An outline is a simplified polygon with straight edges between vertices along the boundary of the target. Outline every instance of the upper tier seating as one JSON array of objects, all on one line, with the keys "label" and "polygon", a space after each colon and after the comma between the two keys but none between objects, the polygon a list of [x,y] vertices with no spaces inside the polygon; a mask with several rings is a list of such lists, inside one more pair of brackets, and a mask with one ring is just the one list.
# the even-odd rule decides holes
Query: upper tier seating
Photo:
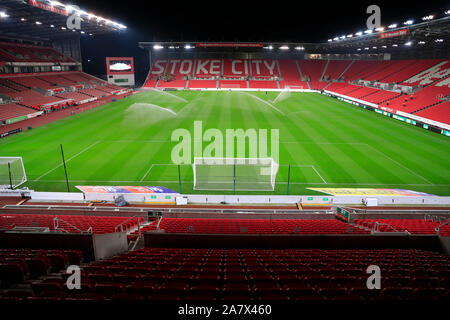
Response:
[{"label": "upper tier seating", "polygon": [[[63,279],[51,281],[58,285],[34,285],[32,297],[16,299],[36,299],[34,296],[73,300],[173,300],[203,300],[220,301],[273,300],[358,301],[381,300],[397,302],[402,300],[413,301],[423,298],[433,301],[444,301],[449,293],[449,274],[450,256],[434,252],[411,249],[384,249],[374,250],[352,249],[329,250],[311,249],[203,249],[181,248],[145,248],[131,251],[109,259],[91,263],[83,268],[82,292],[65,289]],[[367,269],[368,265],[378,265],[381,270],[381,290],[368,290],[367,285]],[[12,291],[7,291],[3,296],[13,296]]]},{"label": "upper tier seating", "polygon": [[23,76],[19,77],[13,77],[9,78],[9,80],[31,89],[38,88],[46,90],[54,88],[58,88],[60,86],[55,85],[43,80],[38,77],[28,76]]},{"label": "upper tier seating", "polygon": [[342,77],[342,79],[348,82],[348,81],[352,81],[361,78],[360,74],[370,69],[378,63],[378,61],[374,61],[368,60],[370,61],[354,61],[354,62],[346,71]]},{"label": "upper tier seating", "polygon": [[450,75],[450,60],[444,60],[421,72],[402,82],[403,85],[412,86],[426,86],[431,84]]},{"label": "upper tier seating", "polygon": [[[59,226],[68,232],[77,233],[81,231],[86,231],[91,227],[94,234],[110,233],[114,231],[115,227],[129,219],[129,217],[105,216],[93,216],[71,215],[31,214],[0,214],[0,229],[11,229],[16,226],[21,227],[47,227],[51,230],[54,230],[54,218],[65,220],[59,223]],[[124,229],[127,230],[135,227],[137,223],[136,219],[133,219],[124,224]],[[71,224],[63,223],[65,221]],[[79,230],[73,228],[73,226],[79,229]]]},{"label": "upper tier seating", "polygon": [[13,93],[8,94],[8,96],[14,99],[19,99],[19,103],[26,106],[34,108],[39,110],[41,105],[58,103],[62,101],[61,99],[54,96],[45,96],[35,91],[29,90],[25,91]]},{"label": "upper tier seating", "polygon": [[[416,219],[355,219],[353,223],[372,229],[375,223],[376,222],[384,224],[388,224],[398,231],[403,231],[407,230],[412,234],[436,234],[435,228],[443,223],[439,222],[427,221]],[[441,228],[441,236],[450,236],[450,225],[447,225]],[[384,225],[379,226],[379,231],[386,232],[396,232],[388,226]]]},{"label": "upper tier seating", "polygon": [[[221,75],[222,71],[222,60],[220,59],[196,59],[194,65],[195,63],[195,71],[194,76],[197,78],[208,78],[217,77]],[[188,73],[191,74],[191,72]]]},{"label": "upper tier seating", "polygon": [[252,77],[255,79],[266,79],[274,77],[279,77],[278,61],[276,60],[270,60],[264,59],[262,60],[250,60],[251,72]]},{"label": "upper tier seating", "polygon": [[335,80],[339,79],[339,77],[349,65],[352,62],[348,60],[329,60],[327,67],[324,74],[324,78],[326,79]]},{"label": "upper tier seating", "polygon": [[69,62],[73,63],[76,62],[72,59],[63,55],[55,49],[48,47],[10,43],[6,43],[2,42],[0,45],[0,61],[9,62],[31,62],[48,63],[53,62],[65,63]]},{"label": "upper tier seating", "polygon": [[322,90],[328,83],[321,80],[322,73],[326,64],[326,60],[299,60],[298,62],[302,76],[308,80],[311,89],[316,90]]},{"label": "upper tier seating", "polygon": [[414,62],[413,60],[392,60],[394,61],[384,62],[379,62],[379,67],[376,71],[365,77],[364,76],[364,80],[376,81],[385,82],[384,79],[390,76],[395,74],[404,68],[410,66],[415,63]]},{"label": "upper tier seating", "polygon": [[280,84],[281,88],[285,88],[287,86],[293,86],[298,87],[301,81],[301,80],[296,61],[292,60],[278,60],[281,72],[282,81],[280,81]]},{"label": "upper tier seating", "polygon": [[[237,234],[241,233],[258,234],[288,234],[292,233],[309,234],[349,234],[368,233],[361,229],[352,227],[346,223],[336,220],[314,220],[292,219],[218,219],[199,218],[197,219],[192,218],[163,218],[159,227],[167,232],[198,233],[204,233]],[[155,223],[144,227],[144,231],[155,230],[156,226]]]},{"label": "upper tier seating", "polygon": [[432,59],[434,60],[405,60],[411,62],[402,69],[397,70],[389,76],[383,78],[380,82],[387,83],[400,83],[405,80],[427,69],[441,61],[442,60],[438,60]]},{"label": "upper tier seating", "polygon": [[223,62],[223,74],[224,78],[237,78],[248,77],[250,74],[249,60],[241,59],[224,59]]}]

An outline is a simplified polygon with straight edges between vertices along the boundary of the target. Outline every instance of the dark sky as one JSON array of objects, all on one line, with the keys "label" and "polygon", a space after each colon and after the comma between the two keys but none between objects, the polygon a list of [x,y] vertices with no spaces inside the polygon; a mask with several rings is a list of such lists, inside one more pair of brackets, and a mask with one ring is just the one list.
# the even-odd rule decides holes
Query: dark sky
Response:
[{"label": "dark sky", "polygon": [[[376,4],[381,8],[381,25],[388,25],[392,23],[401,23],[410,18],[418,20],[424,15],[433,14],[442,15],[444,11],[450,9],[450,1],[440,1],[436,0],[424,2],[396,0],[386,1],[345,1],[299,0],[289,1],[273,0],[268,2],[243,0],[197,1],[193,0],[180,2],[168,0],[73,0],[64,3],[77,4],[84,10],[127,25],[128,29],[122,33],[98,37],[82,39],[83,63],[85,71],[98,75],[105,74],[105,56],[135,56],[136,75],[139,80],[145,79],[146,71],[143,67],[148,65],[148,59],[145,53],[136,46],[139,41],[260,41],[326,42],[330,38],[364,30],[368,16],[366,10],[369,5]],[[424,10],[425,5],[430,10]]]},{"label": "dark sky", "polygon": [[84,9],[126,24],[132,32],[141,34],[143,40],[164,40],[243,41],[282,41],[287,40],[313,42],[325,41],[332,36],[355,32],[364,27],[367,17],[366,10],[369,5],[375,4],[381,7],[382,25],[413,17],[419,18],[434,12],[442,14],[444,10],[450,9],[450,1],[433,0],[429,1],[402,0],[380,1],[376,0],[366,1],[347,1],[343,0],[327,1],[318,0],[270,1],[223,0],[217,1],[186,1],[180,2],[168,0],[119,0],[73,0],[72,2]]}]

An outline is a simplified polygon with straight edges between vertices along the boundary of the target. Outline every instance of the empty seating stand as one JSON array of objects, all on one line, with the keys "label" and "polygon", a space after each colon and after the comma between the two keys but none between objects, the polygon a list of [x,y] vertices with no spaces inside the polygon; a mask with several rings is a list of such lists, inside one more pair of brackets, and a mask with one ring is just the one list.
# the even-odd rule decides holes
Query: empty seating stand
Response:
[{"label": "empty seating stand", "polygon": [[[79,265],[83,260],[83,256],[81,251],[73,250],[58,250],[30,249],[8,249],[0,248],[0,289],[6,289],[18,284],[35,280],[50,273],[54,273],[63,270],[70,265]],[[0,299],[11,297],[22,299],[14,294],[18,291],[14,291],[4,294],[0,294]]]},{"label": "empty seating stand", "polygon": [[[430,251],[397,249],[368,250],[356,249],[327,250],[311,249],[212,249],[178,248],[144,248],[105,260],[91,263],[83,268],[82,290],[68,290],[62,285],[64,280],[42,281],[34,285],[32,295],[18,299],[32,299],[36,296],[70,300],[183,300],[187,301],[200,300],[222,301],[233,300],[244,301],[283,300],[300,301],[316,300],[323,301],[369,301],[381,299],[392,301],[414,301],[419,300],[446,301],[449,293],[449,256]],[[368,265],[379,265],[382,276],[381,290],[369,290],[366,286]],[[7,298],[14,294],[7,291],[0,298]]]},{"label": "empty seating stand", "polygon": [[[353,222],[358,225],[360,225],[372,229],[377,221],[380,225],[379,231],[385,232],[406,231],[410,232],[412,234],[436,234],[435,228],[443,223],[437,222],[428,221],[417,219],[355,219]],[[450,236],[450,225],[447,225],[441,228],[441,236]],[[395,230],[391,229],[394,228]]]},{"label": "empty seating stand", "polygon": [[[197,233],[220,234],[358,234],[369,233],[366,231],[337,220],[315,220],[293,219],[231,219],[199,218],[163,218],[159,227],[167,232],[180,233]],[[156,226],[154,223],[143,228],[144,231],[150,231],[155,230]]]},{"label": "empty seating stand", "polygon": [[[0,229],[11,229],[15,227],[47,227],[53,231],[54,229],[54,217],[62,220],[59,224],[60,228],[67,232],[78,233],[81,231],[86,231],[91,227],[94,234],[110,233],[115,232],[116,227],[130,218],[128,217],[100,216],[66,215],[34,214],[0,214]],[[133,219],[124,224],[123,229],[126,231],[135,227],[137,223],[137,219]]]}]

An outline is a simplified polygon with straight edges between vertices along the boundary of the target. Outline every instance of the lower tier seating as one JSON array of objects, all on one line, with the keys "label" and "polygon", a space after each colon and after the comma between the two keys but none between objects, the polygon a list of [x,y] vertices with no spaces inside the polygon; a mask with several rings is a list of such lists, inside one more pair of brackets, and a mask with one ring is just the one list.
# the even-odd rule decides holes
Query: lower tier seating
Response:
[{"label": "lower tier seating", "polygon": [[[81,290],[66,290],[63,278],[39,282],[33,285],[33,292],[24,297],[14,297],[14,292],[5,292],[0,299],[20,299],[99,300],[209,300],[214,301],[243,300],[364,301],[374,300],[393,301],[448,301],[450,290],[450,256],[435,252],[412,249],[384,249],[374,250],[352,249],[330,250],[308,249],[202,249],[180,248],[145,248],[119,255],[113,258],[92,263],[83,268]],[[380,266],[381,276],[381,289],[369,290],[366,283],[368,278],[367,269],[371,265]]]},{"label": "lower tier seating", "polygon": [[245,80],[220,80],[219,83],[219,88],[247,88],[247,81]]},{"label": "lower tier seating", "polygon": [[217,85],[217,81],[215,80],[189,80],[188,87],[189,88],[216,88]]},{"label": "lower tier seating", "polygon": [[[54,273],[65,269],[69,265],[79,265],[83,260],[83,256],[81,251],[73,250],[54,250],[32,249],[2,249],[0,251],[0,288],[8,287],[14,284],[18,284],[28,280],[36,279],[51,272]],[[2,298],[0,293],[0,299]]]},{"label": "lower tier seating", "polygon": [[450,124],[450,102],[448,101],[420,111],[415,113],[415,115],[426,118],[443,123]]},{"label": "lower tier seating", "polygon": [[9,119],[29,115],[27,114],[32,114],[36,112],[36,110],[26,107],[15,104],[2,104],[4,105],[0,105],[0,123],[5,122]]},{"label": "lower tier seating", "polygon": [[262,80],[250,80],[249,82],[249,86],[250,88],[269,89],[278,89],[278,85],[276,81]]}]

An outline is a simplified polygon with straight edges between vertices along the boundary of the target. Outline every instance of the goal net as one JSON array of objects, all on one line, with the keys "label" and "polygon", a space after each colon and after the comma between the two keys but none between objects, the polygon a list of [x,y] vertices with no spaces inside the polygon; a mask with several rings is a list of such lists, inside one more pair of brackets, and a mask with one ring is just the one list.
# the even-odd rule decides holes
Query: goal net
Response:
[{"label": "goal net", "polygon": [[0,157],[0,189],[12,189],[16,188],[21,185],[27,181],[27,179],[22,159],[22,157]]},{"label": "goal net", "polygon": [[220,191],[224,190],[233,191],[274,191],[276,176],[278,169],[278,164],[271,158],[194,158],[193,168],[194,184],[194,190],[215,190]]}]

